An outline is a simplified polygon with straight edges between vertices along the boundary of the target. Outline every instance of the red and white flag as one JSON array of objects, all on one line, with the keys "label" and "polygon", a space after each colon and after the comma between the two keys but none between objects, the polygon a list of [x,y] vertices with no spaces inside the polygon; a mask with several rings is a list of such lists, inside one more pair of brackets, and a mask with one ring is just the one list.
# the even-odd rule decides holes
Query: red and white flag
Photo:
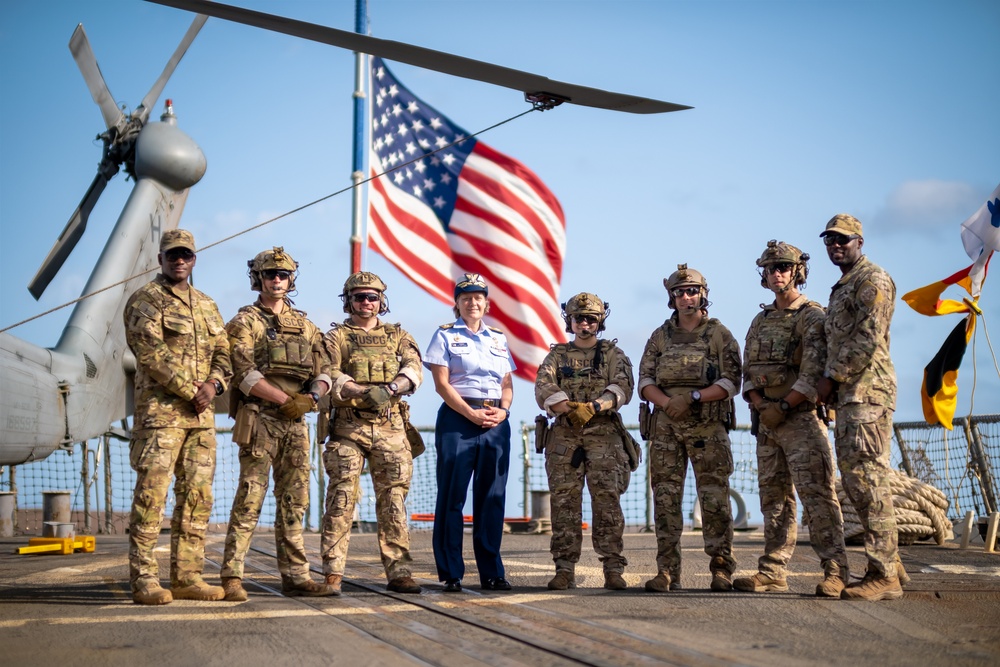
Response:
[{"label": "red and white flag", "polygon": [[[533,172],[518,161],[500,153],[476,139],[403,87],[379,58],[372,58],[370,175],[374,176],[400,165],[406,165],[370,182],[368,244],[429,293],[449,306],[453,304],[454,282],[466,272],[481,274],[490,287],[490,318],[506,333],[517,368],[516,375],[532,382],[550,344],[567,340],[558,300],[565,247],[565,218],[558,200]],[[460,141],[438,153],[433,151]]]}]

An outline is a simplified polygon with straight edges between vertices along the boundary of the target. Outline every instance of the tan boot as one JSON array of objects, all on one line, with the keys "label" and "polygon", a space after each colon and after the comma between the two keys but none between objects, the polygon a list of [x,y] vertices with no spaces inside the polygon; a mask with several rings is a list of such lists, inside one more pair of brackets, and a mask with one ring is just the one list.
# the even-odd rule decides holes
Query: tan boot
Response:
[{"label": "tan boot", "polygon": [[247,591],[243,588],[241,578],[237,577],[222,577],[222,586],[225,593],[224,600],[242,602],[247,601],[248,597]]},{"label": "tan boot", "polygon": [[621,573],[615,572],[605,572],[605,579],[604,588],[611,590],[623,590],[627,589],[627,584]]},{"label": "tan boot", "polygon": [[550,590],[564,590],[576,588],[575,577],[574,573],[572,571],[564,570],[557,570],[555,576],[548,582],[547,587]]},{"label": "tan boot", "polygon": [[417,594],[421,593],[422,589],[410,576],[401,576],[390,580],[387,586],[388,591],[406,594]]},{"label": "tan boot", "polygon": [[339,597],[342,593],[342,582],[343,576],[340,574],[327,574],[325,577],[325,584],[335,591],[331,594]]},{"label": "tan boot", "polygon": [[159,582],[151,580],[141,580],[133,585],[133,600],[135,604],[150,605],[162,605],[171,603],[174,600],[170,590],[162,588]]},{"label": "tan boot", "polygon": [[816,596],[821,597],[840,598],[842,593],[846,586],[844,578],[838,573],[829,573],[825,575],[823,582],[817,585],[816,592]]},{"label": "tan boot", "polygon": [[897,577],[901,586],[905,586],[909,584],[911,580],[903,565],[897,554],[896,566],[897,570]]},{"label": "tan boot", "polygon": [[[750,577],[744,577],[738,578],[732,581],[732,587],[739,591],[759,593],[762,592],[783,592],[789,590],[786,578],[774,577],[759,572]],[[713,575],[713,584],[714,582],[714,573]]]},{"label": "tan boot", "polygon": [[671,582],[670,575],[666,572],[660,572],[652,579],[645,582],[645,590],[651,592],[656,592],[665,593],[670,591]]},{"label": "tan boot", "polygon": [[224,589],[219,586],[213,586],[199,579],[188,585],[182,585],[172,586],[172,592],[174,599],[182,599],[204,601],[219,601],[224,599],[226,594]]},{"label": "tan boot", "polygon": [[861,582],[847,586],[841,593],[841,598],[849,600],[862,600],[873,601],[898,599],[903,597],[903,591],[900,585],[898,577],[890,578],[881,577],[876,574],[869,572]]},{"label": "tan boot", "polygon": [[710,585],[710,589],[715,592],[727,592],[733,590],[733,583],[730,574],[723,570],[717,570],[712,572],[712,580]]},{"label": "tan boot", "polygon": [[282,588],[282,592],[285,596],[292,597],[321,597],[338,595],[333,588],[325,583],[321,583],[308,579],[299,583],[295,583],[290,580],[283,580]]}]

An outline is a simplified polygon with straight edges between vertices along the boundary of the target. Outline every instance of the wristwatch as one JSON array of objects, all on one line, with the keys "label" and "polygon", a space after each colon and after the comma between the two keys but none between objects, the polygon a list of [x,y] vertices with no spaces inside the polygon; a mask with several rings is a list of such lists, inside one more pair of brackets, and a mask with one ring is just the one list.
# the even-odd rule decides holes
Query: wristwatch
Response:
[{"label": "wristwatch", "polygon": [[793,407],[784,399],[780,399],[779,406],[782,411],[788,413]]},{"label": "wristwatch", "polygon": [[217,380],[213,380],[214,387],[217,395],[221,395],[224,393],[224,389],[223,385],[220,380],[216,379]]},{"label": "wristwatch", "polygon": [[701,401],[702,396],[700,390],[695,390],[690,393],[692,402],[697,403]]},{"label": "wristwatch", "polygon": [[595,399],[591,402],[591,406],[593,409],[595,414],[597,414],[601,412],[601,406],[599,401]]},{"label": "wristwatch", "polygon": [[398,395],[399,389],[398,384],[395,382],[391,382],[386,386],[393,396]]},{"label": "wristwatch", "polygon": [[308,394],[314,401],[314,403],[318,404],[320,397],[318,393],[314,392],[308,392]]}]

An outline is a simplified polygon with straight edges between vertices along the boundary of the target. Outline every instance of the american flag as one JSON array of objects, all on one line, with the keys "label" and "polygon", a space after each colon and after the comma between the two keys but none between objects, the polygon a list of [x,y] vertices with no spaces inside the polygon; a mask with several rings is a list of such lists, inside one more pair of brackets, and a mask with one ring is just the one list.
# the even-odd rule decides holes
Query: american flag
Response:
[{"label": "american flag", "polygon": [[[518,161],[501,154],[476,139],[400,85],[380,58],[372,58],[372,119],[370,170],[372,177],[405,163],[409,164],[370,182],[368,244],[426,291],[445,304],[453,305],[454,282],[466,272],[481,274],[489,285],[491,308],[488,317],[506,333],[519,376],[532,382],[551,343],[566,341],[558,299],[565,248],[565,218],[559,202],[535,174]],[[459,141],[438,153],[431,152]]]}]

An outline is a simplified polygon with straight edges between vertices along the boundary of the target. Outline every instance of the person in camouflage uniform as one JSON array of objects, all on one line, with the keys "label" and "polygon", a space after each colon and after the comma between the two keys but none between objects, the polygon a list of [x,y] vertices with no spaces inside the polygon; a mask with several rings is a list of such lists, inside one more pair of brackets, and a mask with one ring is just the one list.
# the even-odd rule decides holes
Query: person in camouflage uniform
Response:
[{"label": "person in camouflage uniform", "polygon": [[[205,538],[213,500],[212,489],[216,457],[216,443],[213,401],[224,390],[231,375],[229,349],[220,312],[212,299],[189,284],[188,279],[196,263],[193,234],[184,230],[168,230],[161,235],[159,259],[161,274],[131,295],[123,311],[127,344],[137,358],[134,382],[135,410],[130,447],[130,465],[137,473],[129,524],[129,571],[133,601],[140,604],[166,604],[175,599],[223,600],[223,588],[209,585],[203,579]],[[171,524],[170,590],[161,588],[154,551],[161,527],[168,490],[174,475],[176,499]]]},{"label": "person in camouflage uniform", "polygon": [[387,324],[378,317],[389,312],[383,281],[374,273],[358,272],[348,278],[341,295],[344,311],[350,315],[342,324],[334,324],[324,337],[324,345],[331,362],[330,373],[333,382],[331,394],[330,436],[323,457],[325,469],[329,478],[321,544],[326,582],[339,590],[342,584],[362,469],[367,459],[374,489],[381,559],[388,579],[387,590],[403,593],[420,593],[421,587],[411,578],[408,521],[405,504],[413,471],[412,455],[406,432],[408,409],[399,397],[412,394],[422,381],[421,355],[415,341],[399,324]]},{"label": "person in camouflage uniform", "polygon": [[825,578],[816,588],[816,596],[838,598],[849,578],[841,512],[836,493],[833,457],[827,429],[817,414],[817,383],[822,374],[826,357],[826,344],[823,329],[825,316],[822,307],[798,291],[807,282],[809,255],[789,244],[772,240],[756,263],[760,271],[762,286],[774,293],[775,300],[756,315],[748,330],[744,352],[744,398],[750,403],[757,440],[758,476],[765,537],[764,554],[759,558],[757,574],[734,580],[735,589],[750,592],[788,591],[786,572],[797,540],[796,490],[800,496],[808,523],[810,541],[824,568]]},{"label": "person in camouflage uniform", "polygon": [[819,398],[836,408],[835,443],[842,483],[864,527],[867,570],[862,581],[848,586],[840,595],[847,599],[880,600],[902,598],[896,524],[888,477],[892,430],[892,416],[896,401],[896,376],[889,352],[890,338],[889,332],[896,292],[895,285],[888,273],[861,254],[864,242],[861,222],[852,216],[840,213],[831,219],[822,234],[831,262],[840,268],[842,276],[832,289],[824,327],[828,351],[823,375],[818,386]]},{"label": "person in camouflage uniform", "polygon": [[682,264],[664,282],[674,314],[653,332],[644,349],[639,368],[639,396],[653,404],[650,452],[650,481],[654,493],[658,574],[644,585],[649,592],[665,592],[679,587],[681,559],[680,540],[683,528],[682,503],[688,459],[692,464],[702,510],[705,551],[710,557],[711,591],[730,591],[736,564],[732,554],[733,522],[729,499],[729,478],[734,468],[728,431],[734,419],[733,396],[739,393],[742,380],[739,345],[727,328],[716,319],[708,317],[708,285],[702,274]]},{"label": "person in camouflage uniform", "polygon": [[320,332],[303,311],[295,309],[289,295],[294,292],[298,263],[280,247],[273,247],[247,262],[252,291],[260,292],[256,303],[243,307],[227,325],[236,390],[232,396],[230,410],[236,421],[232,440],[239,446],[240,476],[231,511],[221,572],[226,601],[245,601],[248,595],[242,585],[244,563],[268,487],[268,476],[273,466],[276,511],[274,530],[278,567],[282,580],[282,591],[288,596],[324,596],[338,593],[333,587],[311,580],[303,537],[303,520],[309,499],[309,432],[303,415],[315,409],[320,397],[328,392],[332,383]]},{"label": "person in camouflage uniform", "polygon": [[579,293],[562,306],[567,332],[574,334],[573,342],[553,345],[538,369],[535,386],[536,403],[551,416],[557,416],[546,443],[546,469],[550,491],[552,534],[550,547],[556,569],[555,577],[548,583],[548,589],[561,590],[575,587],[574,570],[582,552],[582,498],[584,483],[591,492],[593,525],[593,547],[604,567],[605,589],[624,590],[627,585],[622,575],[628,560],[622,555],[624,523],[620,497],[627,489],[630,478],[629,462],[623,444],[619,409],[631,400],[634,385],[631,360],[616,346],[616,340],[606,341],[596,337],[603,331],[610,309],[596,294]]}]

